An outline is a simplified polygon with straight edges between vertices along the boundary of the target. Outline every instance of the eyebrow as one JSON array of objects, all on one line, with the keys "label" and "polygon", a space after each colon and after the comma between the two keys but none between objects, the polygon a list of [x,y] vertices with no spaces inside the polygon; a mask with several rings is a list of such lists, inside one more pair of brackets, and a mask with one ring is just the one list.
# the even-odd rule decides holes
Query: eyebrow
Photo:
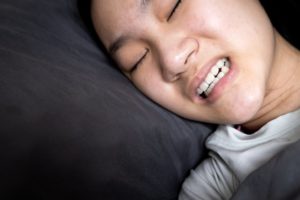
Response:
[{"label": "eyebrow", "polygon": [[[131,38],[128,36],[122,35],[118,37],[116,37],[118,38],[114,40],[109,47],[108,50],[110,54],[114,54]],[[141,12],[145,11],[148,7],[150,3],[151,0],[139,0],[139,9]]]},{"label": "eyebrow", "polygon": [[129,36],[121,35],[123,36],[120,36],[113,42],[112,43],[109,47],[108,49],[109,53],[113,55],[114,54],[124,45],[125,42],[129,40]]}]

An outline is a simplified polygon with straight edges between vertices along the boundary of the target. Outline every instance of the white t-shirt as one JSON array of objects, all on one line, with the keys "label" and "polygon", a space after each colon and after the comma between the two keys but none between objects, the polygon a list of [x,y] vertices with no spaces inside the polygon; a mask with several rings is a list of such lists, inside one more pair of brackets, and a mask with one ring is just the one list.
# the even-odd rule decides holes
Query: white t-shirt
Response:
[{"label": "white t-shirt", "polygon": [[222,125],[206,140],[206,147],[211,150],[210,157],[199,164],[196,169],[192,170],[190,175],[185,180],[179,196],[179,200],[225,200],[229,199],[240,183],[252,172],[264,164],[280,151],[284,149],[284,148],[300,139],[300,110],[298,110],[281,116],[269,122],[253,134],[247,134],[243,133],[231,126],[226,126]]}]

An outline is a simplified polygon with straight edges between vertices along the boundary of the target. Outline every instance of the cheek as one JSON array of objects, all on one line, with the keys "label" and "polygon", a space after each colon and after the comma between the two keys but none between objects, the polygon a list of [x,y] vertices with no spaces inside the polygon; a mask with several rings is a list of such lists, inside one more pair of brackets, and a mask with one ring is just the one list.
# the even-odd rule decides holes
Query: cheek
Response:
[{"label": "cheek", "polygon": [[270,29],[270,23],[264,11],[258,1],[250,0],[229,0],[225,1],[213,0],[203,0],[201,1],[194,1],[190,6],[190,14],[187,14],[185,20],[187,27],[195,33],[201,34],[202,37],[206,37],[212,39],[225,39],[229,41],[236,40],[240,45],[248,40],[256,34],[261,34],[261,29],[263,28]]},{"label": "cheek", "polygon": [[166,88],[165,84],[166,85],[163,81],[159,72],[159,70],[154,67],[149,66],[140,66],[132,77],[132,80],[139,90],[141,91],[147,96],[156,102],[160,104],[162,103],[161,96],[163,96],[159,94],[166,94],[161,92],[167,89]]},{"label": "cheek", "polygon": [[182,97],[180,93],[173,83],[168,83],[163,80],[161,74],[160,76],[159,70],[154,67],[150,67],[146,70],[144,66],[144,69],[140,69],[140,71],[136,73],[132,80],[139,90],[152,100],[157,103],[166,108],[167,109],[179,114],[179,112],[178,108],[181,108],[183,104]]}]

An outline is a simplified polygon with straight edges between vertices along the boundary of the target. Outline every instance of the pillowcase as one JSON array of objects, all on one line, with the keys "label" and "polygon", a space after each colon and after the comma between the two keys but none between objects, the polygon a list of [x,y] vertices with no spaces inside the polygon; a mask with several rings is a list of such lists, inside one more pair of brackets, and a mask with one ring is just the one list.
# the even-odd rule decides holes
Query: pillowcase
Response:
[{"label": "pillowcase", "polygon": [[0,199],[15,199],[27,197],[31,199],[101,199],[110,200],[115,199],[146,200],[176,199],[182,182],[190,169],[199,163],[206,154],[203,143],[208,134],[212,132],[215,126],[199,123],[180,118],[157,105],[138,92],[131,84],[116,68],[103,52],[90,23],[87,10],[89,1],[63,0],[58,1],[40,0],[1,0],[0,5],[0,116],[0,161]]}]

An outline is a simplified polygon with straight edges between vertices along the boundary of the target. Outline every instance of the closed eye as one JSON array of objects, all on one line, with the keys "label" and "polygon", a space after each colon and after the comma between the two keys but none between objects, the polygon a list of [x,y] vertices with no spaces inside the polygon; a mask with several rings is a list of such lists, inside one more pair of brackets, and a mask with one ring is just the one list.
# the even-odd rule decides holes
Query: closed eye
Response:
[{"label": "closed eye", "polygon": [[140,66],[146,57],[149,51],[149,49],[146,49],[145,53],[143,55],[131,68],[130,72],[132,72],[136,70],[138,66]]},{"label": "closed eye", "polygon": [[172,17],[181,3],[182,0],[177,0],[176,4],[175,5],[172,9],[167,19],[168,22]]}]

